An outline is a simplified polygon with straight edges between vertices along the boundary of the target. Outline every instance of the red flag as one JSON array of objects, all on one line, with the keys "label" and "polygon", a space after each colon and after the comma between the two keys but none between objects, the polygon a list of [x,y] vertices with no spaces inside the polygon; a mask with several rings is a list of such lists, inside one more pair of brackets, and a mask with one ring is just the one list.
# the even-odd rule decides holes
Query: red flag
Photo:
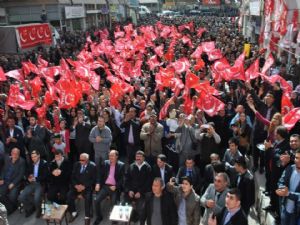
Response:
[{"label": "red flag", "polygon": [[156,67],[161,65],[162,64],[158,61],[157,56],[158,55],[154,55],[151,57],[150,58],[147,62],[147,63],[149,66],[150,70],[154,70]]},{"label": "red flag", "polygon": [[187,88],[193,88],[198,84],[200,79],[199,78],[199,77],[189,71],[186,76],[186,79],[185,84]]},{"label": "red flag", "polygon": [[95,73],[97,72],[91,71],[90,74],[91,74],[90,79],[90,83],[93,88],[98,91],[100,87],[100,76]]},{"label": "red flag", "polygon": [[42,88],[43,83],[42,82],[40,79],[40,77],[35,77],[34,79],[29,81],[29,83],[31,87],[31,92],[33,97],[37,98],[39,95]]},{"label": "red flag", "polygon": [[220,110],[224,109],[225,105],[224,103],[215,97],[203,91],[202,91],[199,96],[199,98],[196,103],[196,106],[207,114],[212,117],[212,116],[217,115]]},{"label": "red flag", "polygon": [[197,71],[201,70],[205,65],[204,61],[202,59],[198,59],[200,60],[197,60],[196,64],[194,66],[194,70]]},{"label": "red flag", "polygon": [[212,95],[216,95],[216,96],[220,95],[220,92],[218,90],[211,86],[209,81],[205,81],[201,83],[199,83],[194,87],[197,92],[200,93],[203,91],[204,91]]},{"label": "red flag", "polygon": [[292,92],[292,88],[290,84],[282,77],[280,75],[276,75],[268,76],[261,74],[261,77],[266,80],[270,83],[273,84],[277,82],[279,82],[282,90],[285,92],[291,93]]},{"label": "red flag", "polygon": [[189,115],[190,114],[192,113],[194,105],[192,100],[189,95],[185,95],[184,98],[184,110],[185,114]]},{"label": "red flag", "polygon": [[265,74],[269,68],[273,65],[274,61],[274,59],[271,53],[270,53],[266,61],[265,62],[265,63],[261,71],[262,74]]},{"label": "red flag", "polygon": [[245,53],[242,53],[236,60],[233,66],[229,68],[225,69],[225,73],[227,73],[228,78],[231,80],[241,80],[245,81],[245,77],[244,66]]},{"label": "red flag", "polygon": [[185,72],[189,69],[190,65],[190,63],[188,59],[184,57],[185,58],[181,58],[176,61],[173,63],[172,64],[172,65],[175,70],[175,72],[177,72],[179,74],[183,72]]},{"label": "red flag", "polygon": [[288,114],[286,114],[283,118],[283,123],[285,127],[289,130],[291,130],[300,119],[300,107],[292,109]]},{"label": "red flag", "polygon": [[48,62],[46,60],[42,59],[41,55],[38,55],[37,61],[38,63],[38,67],[48,67]]},{"label": "red flag", "polygon": [[30,72],[37,74],[39,73],[38,69],[37,69],[36,65],[35,65],[29,61],[27,62],[22,62],[22,68],[25,76],[26,75],[30,74]]},{"label": "red flag", "polygon": [[174,57],[174,51],[171,49],[167,50],[169,51],[164,55],[165,60],[170,62],[173,61]]},{"label": "red flag", "polygon": [[282,115],[286,115],[290,110],[294,108],[294,107],[290,99],[290,97],[289,93],[285,92],[284,92],[281,99],[281,113]]},{"label": "red flag", "polygon": [[230,64],[229,63],[225,57],[222,58],[222,59],[215,61],[211,68],[213,73],[212,73],[216,82],[220,82],[222,79],[229,80],[229,79],[225,71],[228,68],[230,68]]},{"label": "red flag", "polygon": [[210,61],[214,61],[215,60],[220,59],[224,56],[223,55],[220,49],[214,49],[209,52],[207,52],[208,57]]},{"label": "red flag", "polygon": [[246,81],[249,81],[258,77],[259,77],[259,59],[256,59],[254,63],[252,63],[250,67],[246,70],[245,75]]},{"label": "red flag", "polygon": [[191,55],[192,58],[197,58],[195,59],[201,58],[202,52],[203,54],[203,50],[202,46],[198,46],[196,49]]},{"label": "red flag", "polygon": [[3,68],[0,66],[0,81],[6,81],[7,79],[4,72]]},{"label": "red flag", "polygon": [[163,57],[164,51],[164,46],[162,43],[162,45],[155,47],[154,50],[155,54],[160,57]]},{"label": "red flag", "polygon": [[207,53],[215,49],[215,42],[213,41],[209,42],[203,42],[202,45],[203,51]]},{"label": "red flag", "polygon": [[17,70],[12,70],[4,74],[8,77],[10,77],[15,79],[21,82],[24,82],[24,76],[21,69],[15,69]]},{"label": "red flag", "polygon": [[181,79],[177,78],[172,78],[171,83],[171,89],[174,93],[176,97],[177,96],[180,94],[181,89],[185,88],[184,87],[184,85]]},{"label": "red flag", "polygon": [[90,69],[84,66],[79,66],[81,67],[77,67],[74,71],[74,75],[85,81],[89,81],[91,74],[92,71],[88,70]]},{"label": "red flag", "polygon": [[170,104],[174,102],[175,96],[172,96],[164,105],[161,109],[159,115],[159,120],[163,120],[167,115],[168,109],[170,105]]},{"label": "red flag", "polygon": [[26,110],[31,110],[33,106],[34,108],[35,102],[30,100],[25,100],[25,99],[24,95],[20,92],[20,89],[18,85],[17,84],[13,84],[9,86],[11,87],[10,88],[9,93],[7,100],[7,105],[11,106],[12,107],[19,107]]},{"label": "red flag", "polygon": [[193,47],[193,46],[192,42],[190,38],[186,36],[183,36],[181,39],[183,44],[188,44],[189,47]]},{"label": "red flag", "polygon": [[44,104],[40,107],[38,109],[37,107],[35,111],[37,112],[38,118],[45,118],[46,116],[47,107],[46,104]]},{"label": "red flag", "polygon": [[197,31],[197,37],[201,38],[203,33],[207,31],[205,28],[200,27]]},{"label": "red flag", "polygon": [[294,30],[295,31],[297,31],[298,23],[299,12],[298,9],[295,9],[293,13],[292,22]]},{"label": "red flag", "polygon": [[117,31],[119,32],[114,32],[114,35],[115,39],[122,38],[124,37],[125,33],[122,31]]}]

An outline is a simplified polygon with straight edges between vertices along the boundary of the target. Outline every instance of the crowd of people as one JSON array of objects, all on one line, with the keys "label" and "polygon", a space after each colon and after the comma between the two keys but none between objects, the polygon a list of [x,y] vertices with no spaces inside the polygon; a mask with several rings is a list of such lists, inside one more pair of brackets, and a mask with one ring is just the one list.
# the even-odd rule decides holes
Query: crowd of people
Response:
[{"label": "crowd of people", "polygon": [[[94,210],[96,215],[93,225],[99,225],[103,219],[101,203],[109,196],[114,206],[118,202],[124,205],[128,203],[134,207],[131,220],[142,224],[169,225],[203,225],[248,224],[247,216],[255,202],[255,180],[253,175],[256,171],[266,176],[265,194],[270,197],[270,205],[264,209],[271,211],[280,224],[296,224],[300,220],[298,210],[299,203],[300,161],[300,130],[299,121],[291,130],[284,126],[281,108],[283,91],[279,83],[270,83],[258,77],[250,81],[234,80],[215,82],[211,68],[213,61],[203,52],[201,58],[204,64],[199,71],[194,66],[198,63],[191,55],[202,42],[214,41],[216,46],[232,66],[243,52],[246,41],[240,33],[234,19],[222,17],[181,17],[161,19],[160,24],[177,28],[192,21],[195,28],[182,29],[181,33],[190,37],[191,42],[178,40],[172,45],[171,38],[156,37],[153,41],[155,45],[146,48],[142,55],[142,77],[132,77],[128,82],[133,88],[118,99],[119,106],[112,105],[112,83],[108,78],[107,70],[95,70],[100,77],[100,90],[83,97],[75,108],[62,109],[56,102],[48,106],[46,116],[41,118],[35,110],[26,110],[16,107],[9,107],[6,102],[10,85],[14,82],[13,79],[3,82],[0,103],[1,110],[0,173],[0,202],[5,205],[8,214],[13,213],[21,204],[27,218],[36,211],[36,217],[40,217],[42,212],[41,204],[43,200],[63,204],[67,204],[71,223],[78,215],[75,202],[79,195],[84,198],[85,212],[85,224],[90,224]],[[182,89],[176,95],[171,87],[159,88],[155,75],[159,68],[150,69],[147,62],[155,53],[154,48],[164,43],[164,54],[174,45],[174,58],[188,58],[200,83],[209,82],[219,92],[218,99],[223,102],[225,107],[215,108],[212,114],[192,102],[192,110],[187,109],[187,101],[184,101]],[[28,60],[36,64],[39,54],[53,66],[59,65],[61,58],[70,58],[74,60],[83,48],[92,51],[91,42],[101,43],[101,37],[93,31],[86,32],[68,33],[61,36],[60,42],[54,47],[47,50],[42,48],[19,56],[1,56],[0,65],[5,72],[22,67],[22,62]],[[268,77],[278,73],[292,85],[291,102],[296,109],[300,103],[300,67],[295,58],[291,58],[291,65],[287,68],[287,56],[282,54],[268,70]],[[258,59],[260,68],[264,67],[264,56],[254,42],[249,56],[245,61],[245,69]],[[144,19],[136,29],[139,36],[142,26],[158,26],[156,17]],[[113,44],[119,40],[114,35],[114,30],[123,31],[123,26],[116,26],[108,35]],[[199,94],[192,87],[189,91],[192,100],[198,100]],[[186,71],[176,75],[186,85]],[[169,62],[161,56],[158,63],[165,68]],[[206,27],[202,35],[197,35],[196,28]],[[170,103],[163,118],[162,111],[168,102]],[[108,56],[103,54],[99,57],[108,63]],[[91,206],[94,200],[95,209]],[[93,193],[97,195],[93,201]]]}]

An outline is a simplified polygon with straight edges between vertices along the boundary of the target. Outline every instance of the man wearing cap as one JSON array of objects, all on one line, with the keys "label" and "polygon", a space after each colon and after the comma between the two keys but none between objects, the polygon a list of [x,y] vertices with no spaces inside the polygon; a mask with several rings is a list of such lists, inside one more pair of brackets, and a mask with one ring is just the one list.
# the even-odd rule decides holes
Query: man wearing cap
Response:
[{"label": "man wearing cap", "polygon": [[195,192],[193,188],[193,186],[191,178],[187,176],[181,178],[182,182],[179,186],[175,186],[175,178],[171,178],[169,183],[167,185],[167,190],[174,194],[175,202],[177,206],[177,211],[179,223],[177,224],[181,225],[185,224],[186,225],[199,225],[200,223],[200,198]]},{"label": "man wearing cap", "polygon": [[49,201],[54,202],[61,204],[65,204],[66,202],[66,196],[69,188],[69,184],[71,171],[71,165],[67,159],[62,155],[64,155],[62,150],[58,149],[54,152],[54,160],[50,163],[49,167],[50,171],[49,184],[48,194],[47,197]]},{"label": "man wearing cap", "polygon": [[157,157],[160,153],[161,155],[162,149],[161,141],[163,134],[163,126],[159,123],[157,121],[157,116],[154,112],[150,115],[149,122],[145,123],[142,128],[141,130],[140,137],[144,142],[145,148],[145,153],[147,161],[150,165],[153,165],[155,161],[155,157]]}]

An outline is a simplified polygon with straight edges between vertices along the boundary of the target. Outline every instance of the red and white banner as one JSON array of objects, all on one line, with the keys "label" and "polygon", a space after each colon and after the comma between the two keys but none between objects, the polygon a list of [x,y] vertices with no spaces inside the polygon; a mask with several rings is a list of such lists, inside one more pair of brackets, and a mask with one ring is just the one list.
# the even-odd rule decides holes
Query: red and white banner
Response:
[{"label": "red and white banner", "polygon": [[220,0],[203,0],[202,4],[205,5],[220,5],[221,4]]},{"label": "red and white banner", "polygon": [[49,24],[36,24],[32,25],[26,25],[17,27],[16,30],[17,37],[20,48],[23,49],[27,48],[34,47],[41,44],[51,45],[52,43],[52,33]]}]

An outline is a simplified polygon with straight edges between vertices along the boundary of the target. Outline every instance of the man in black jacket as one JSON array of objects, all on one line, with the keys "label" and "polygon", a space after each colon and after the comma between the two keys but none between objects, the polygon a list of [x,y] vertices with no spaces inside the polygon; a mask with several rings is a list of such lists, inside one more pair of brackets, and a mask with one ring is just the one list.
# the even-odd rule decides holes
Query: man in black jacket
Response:
[{"label": "man in black jacket", "polygon": [[24,143],[24,137],[23,132],[19,127],[15,126],[15,120],[13,117],[9,117],[7,120],[7,125],[8,127],[6,131],[5,132],[5,140],[6,152],[9,153],[10,153],[13,148],[17,148],[20,150],[21,154],[22,157],[25,158]]},{"label": "man in black jacket", "polygon": [[48,160],[50,157],[50,153],[47,147],[47,128],[41,126],[37,124],[37,120],[36,116],[31,115],[30,120],[29,119],[30,125],[27,129],[26,134],[24,141],[27,148],[30,154],[33,150],[34,150],[38,151],[42,159],[44,159]]},{"label": "man in black jacket", "polygon": [[237,178],[233,186],[239,189],[241,193],[241,207],[247,216],[249,213],[250,207],[254,206],[255,200],[255,184],[253,176],[249,170],[247,169],[247,165],[246,160],[244,156],[241,156],[235,160],[235,169],[238,174]]},{"label": "man in black jacket", "polygon": [[105,160],[104,165],[98,169],[97,174],[97,179],[95,189],[96,192],[98,192],[96,197],[95,204],[97,217],[93,225],[99,225],[103,218],[101,211],[101,204],[102,200],[104,200],[106,196],[110,196],[113,205],[115,205],[117,200],[120,196],[123,187],[125,171],[125,164],[118,160],[119,153],[115,150],[111,150],[109,154],[109,160]]},{"label": "man in black jacket", "polygon": [[126,146],[126,154],[129,164],[133,162],[135,157],[135,153],[140,149],[140,132],[141,128],[140,126],[140,122],[136,117],[136,110],[134,107],[130,107],[129,111],[125,116],[124,120],[121,124],[120,127],[125,129],[124,137],[124,141]]},{"label": "man in black jacket", "polygon": [[152,186],[152,192],[146,194],[145,201],[145,208],[144,208],[141,220],[141,225],[144,225],[146,221],[148,225],[178,225],[178,218],[176,206],[171,194],[164,190],[164,185],[163,180],[159,177],[155,177]]},{"label": "man in black jacket", "polygon": [[49,187],[47,197],[49,201],[54,202],[61,204],[65,204],[66,202],[66,197],[68,192],[71,170],[71,165],[69,161],[63,155],[63,151],[61,150],[56,150],[54,153],[54,159],[50,164],[50,168]]},{"label": "man in black jacket", "polygon": [[78,216],[78,212],[76,212],[75,201],[76,197],[80,194],[84,197],[85,201],[85,225],[89,225],[90,221],[91,213],[92,198],[92,194],[96,180],[96,167],[95,163],[89,160],[89,155],[86,153],[82,153],[80,156],[80,161],[76,163],[73,168],[71,179],[71,186],[67,196],[67,203],[69,206],[68,210],[71,214],[70,222],[74,221],[74,219]]},{"label": "man in black jacket", "polygon": [[216,215],[216,217],[213,215],[209,218],[208,223],[208,225],[248,225],[248,222],[247,217],[243,211],[241,207],[241,196],[240,192],[237,188],[233,188],[228,191],[228,192],[226,196],[226,200],[225,207],[220,214]]},{"label": "man in black jacket", "polygon": [[186,177],[187,176],[191,178],[192,184],[195,191],[198,195],[200,193],[202,184],[199,167],[198,169],[197,166],[196,168],[193,157],[188,157],[185,161],[185,165],[179,168],[176,179],[177,179],[177,181],[180,185],[182,182],[182,177]]},{"label": "man in black jacket", "polygon": [[[27,177],[29,184],[26,185],[26,186],[20,195],[18,201],[24,205],[25,213],[25,217],[29,217],[34,211],[35,209],[37,210],[36,215],[37,218],[41,216],[41,207],[42,197],[46,183],[49,172],[48,166],[46,161],[41,159],[39,151],[33,150],[31,153],[31,158],[32,162],[29,164],[28,168]],[[34,194],[34,196],[31,195]]]},{"label": "man in black jacket", "polygon": [[165,155],[161,154],[157,156],[157,161],[156,165],[153,166],[152,175],[153,173],[153,178],[159,177],[161,178],[163,182],[163,186],[165,186],[173,176],[173,170],[172,166],[167,163],[167,158]]},{"label": "man in black jacket", "polygon": [[[142,212],[144,201],[145,194],[151,190],[152,175],[151,168],[151,167],[145,160],[144,152],[140,151],[137,151],[135,155],[136,160],[135,161],[135,162],[130,165],[127,171],[125,185],[125,191],[128,195],[124,197],[127,202],[131,202],[134,201],[136,206],[136,211],[140,220]],[[133,215],[134,219],[137,219],[134,217]]]},{"label": "man in black jacket", "polygon": [[24,159],[20,157],[20,150],[17,148],[13,148],[11,151],[10,157],[8,156],[5,157],[5,161],[4,166],[2,170],[0,170],[0,202],[2,202],[5,206],[9,215],[10,214],[17,208],[17,200],[20,189],[21,184],[24,178],[25,172],[25,161]]}]

